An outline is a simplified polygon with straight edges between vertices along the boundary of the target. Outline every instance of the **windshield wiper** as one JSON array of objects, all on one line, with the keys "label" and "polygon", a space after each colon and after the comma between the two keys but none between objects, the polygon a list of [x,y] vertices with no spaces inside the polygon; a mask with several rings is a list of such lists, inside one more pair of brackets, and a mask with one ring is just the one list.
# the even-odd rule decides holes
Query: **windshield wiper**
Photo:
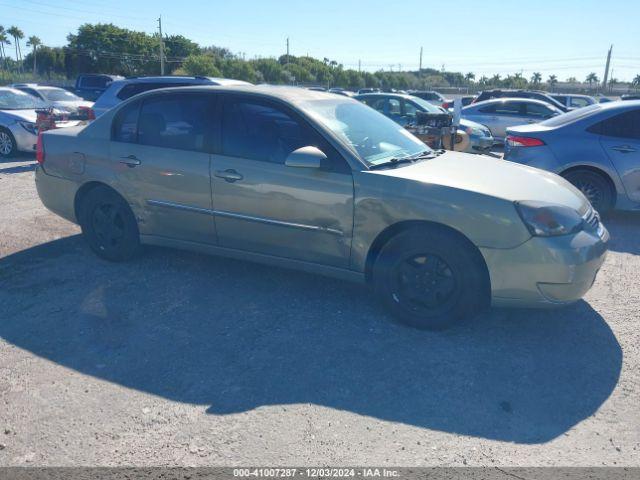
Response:
[{"label": "windshield wiper", "polygon": [[394,157],[390,159],[380,163],[374,164],[369,167],[372,170],[392,166],[394,166],[405,163],[411,163],[415,162],[419,160],[430,159],[435,157],[434,152],[430,151],[423,151],[413,155],[402,157]]}]

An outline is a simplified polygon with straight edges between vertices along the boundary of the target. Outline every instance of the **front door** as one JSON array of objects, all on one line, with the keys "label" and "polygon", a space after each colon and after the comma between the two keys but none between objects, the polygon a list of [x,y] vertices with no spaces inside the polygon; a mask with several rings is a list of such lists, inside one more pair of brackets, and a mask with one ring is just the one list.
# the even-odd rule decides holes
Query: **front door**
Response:
[{"label": "front door", "polygon": [[[221,137],[218,154],[212,155],[211,178],[217,235],[220,246],[281,257],[347,268],[349,261],[353,224],[353,182],[350,168],[343,158],[300,116],[282,105],[248,96],[233,96],[226,99],[221,106]],[[320,148],[328,157],[325,165],[320,169],[285,166],[285,160],[292,151],[310,145]]]},{"label": "front door", "polygon": [[140,233],[180,240],[204,243],[215,243],[215,238],[210,181],[210,148],[208,143],[211,138],[210,120],[213,113],[212,96],[200,94],[163,94],[145,98],[143,102],[134,102],[123,109],[115,118],[110,153],[118,187],[131,203],[138,220]]}]

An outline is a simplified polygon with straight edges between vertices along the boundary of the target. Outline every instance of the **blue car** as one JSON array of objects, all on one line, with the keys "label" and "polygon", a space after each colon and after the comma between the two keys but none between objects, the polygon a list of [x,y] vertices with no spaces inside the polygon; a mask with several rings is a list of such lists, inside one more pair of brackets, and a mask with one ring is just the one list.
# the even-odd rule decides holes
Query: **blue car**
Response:
[{"label": "blue car", "polygon": [[640,100],[631,100],[592,105],[558,116],[537,124],[525,125],[507,128],[504,159],[511,161],[554,172],[562,176],[580,190],[589,200],[595,209],[603,214],[613,209],[628,210],[640,210]]},{"label": "blue car", "polygon": [[[390,118],[400,125],[405,126],[415,122],[417,111],[436,113],[447,111],[442,108],[434,105],[425,100],[412,95],[391,93],[372,93],[370,94],[356,95],[354,98],[364,103]],[[487,127],[478,123],[465,119],[461,119],[459,130],[465,131],[469,138],[469,143],[464,151],[468,153],[485,153],[489,151],[496,141]]]}]

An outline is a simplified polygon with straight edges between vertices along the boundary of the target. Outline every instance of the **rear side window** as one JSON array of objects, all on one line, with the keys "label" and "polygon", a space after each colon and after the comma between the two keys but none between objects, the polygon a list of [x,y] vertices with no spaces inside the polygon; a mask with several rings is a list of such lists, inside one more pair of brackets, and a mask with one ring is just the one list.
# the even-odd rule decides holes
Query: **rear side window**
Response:
[{"label": "rear side window", "polygon": [[145,92],[162,88],[176,87],[180,87],[194,85],[193,83],[129,83],[131,84],[124,85],[122,89],[117,93],[116,97],[121,100],[125,100],[137,94]]},{"label": "rear side window", "polygon": [[112,140],[114,141],[128,143],[136,143],[137,139],[137,125],[140,107],[140,101],[134,101],[134,102],[124,107],[117,113],[112,126]]},{"label": "rear side window", "polygon": [[587,129],[589,132],[611,137],[627,138],[632,139],[640,139],[640,110],[636,110],[623,113],[602,121],[592,126]]},{"label": "rear side window", "polygon": [[495,109],[495,113],[501,115],[520,115],[522,112],[522,102],[505,102],[503,103],[497,103]]},{"label": "rear side window", "polygon": [[570,100],[570,105],[571,107],[580,108],[585,107],[591,105],[591,104],[587,99],[580,97],[572,97]]},{"label": "rear side window", "polygon": [[173,149],[205,152],[210,149],[211,131],[210,125],[213,117],[212,104],[212,96],[197,94],[174,94],[170,95],[161,95],[145,100],[140,110],[138,125],[138,144]]},{"label": "rear side window", "polygon": [[385,98],[377,97],[370,97],[372,98],[367,98],[363,99],[363,102],[372,108],[384,114],[384,110]]},{"label": "rear side window", "polygon": [[107,77],[93,76],[87,76],[82,78],[80,83],[81,87],[88,88],[105,88],[108,83],[111,83],[111,79]]}]

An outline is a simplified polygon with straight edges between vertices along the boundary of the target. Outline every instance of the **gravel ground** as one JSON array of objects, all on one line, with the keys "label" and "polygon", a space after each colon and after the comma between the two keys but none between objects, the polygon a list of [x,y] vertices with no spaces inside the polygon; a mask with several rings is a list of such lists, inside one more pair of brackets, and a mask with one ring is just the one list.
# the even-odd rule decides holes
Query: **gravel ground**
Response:
[{"label": "gravel ground", "polygon": [[45,210],[35,192],[32,160],[0,163],[0,401],[0,465],[140,465],[360,465],[431,466],[640,465],[640,363],[638,323],[640,316],[640,215],[618,214],[607,222],[613,237],[611,251],[593,289],[577,305],[554,311],[495,310],[444,333],[419,332],[392,323],[366,288],[340,281],[242,262],[162,249],[150,249],[139,259],[129,264],[110,264],[93,256],[78,235],[79,229]]}]

